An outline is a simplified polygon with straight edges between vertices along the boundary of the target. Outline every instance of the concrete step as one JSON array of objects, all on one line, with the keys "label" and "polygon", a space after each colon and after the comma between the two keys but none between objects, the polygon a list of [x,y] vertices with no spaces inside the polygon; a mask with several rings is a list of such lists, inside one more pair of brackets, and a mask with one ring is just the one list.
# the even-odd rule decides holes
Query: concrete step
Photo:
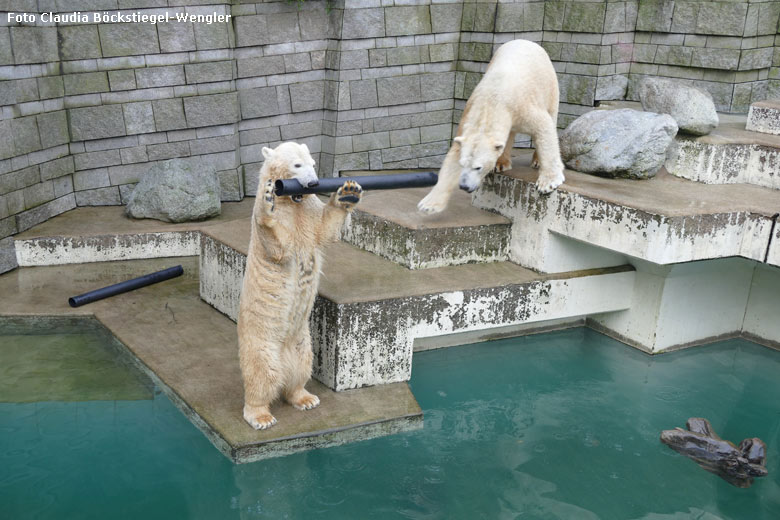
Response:
[{"label": "concrete step", "polygon": [[769,100],[752,103],[748,113],[746,126],[746,130],[763,133],[776,135],[780,135],[780,100]]},{"label": "concrete step", "polygon": [[707,184],[748,184],[776,189],[780,189],[780,135],[773,135],[744,129],[744,118],[738,124],[723,123],[708,135],[697,137],[678,134],[669,152],[666,167],[669,173],[679,177]]},{"label": "concrete step", "polygon": [[537,171],[527,166],[530,156],[515,160],[517,166],[507,173],[490,175],[474,195],[474,205],[503,214],[513,222],[511,242],[510,260],[531,269],[548,273],[624,264],[630,257],[661,265],[736,256],[780,267],[780,236],[775,225],[780,207],[780,191],[746,184],[709,185],[674,177],[662,169],[655,178],[642,181],[606,178],[566,170],[566,183],[549,195],[540,195],[535,186]]},{"label": "concrete step", "polygon": [[470,263],[482,263],[507,260],[509,243],[510,221],[504,217],[472,206],[470,196],[464,192],[455,193],[447,210],[437,215],[425,216],[417,211],[416,205],[432,188],[411,189],[367,192],[353,214],[351,225],[346,227],[343,234],[344,240],[364,250],[378,255],[411,269],[433,268]]},{"label": "concrete step", "polygon": [[[541,324],[556,320],[581,321],[586,315],[626,309],[630,305],[634,276],[632,268],[626,266],[542,275],[508,262],[460,265],[420,270],[411,270],[345,243],[336,243],[326,249],[319,294],[311,318],[315,356],[314,371],[316,378],[335,390],[406,381],[411,377],[413,351],[416,343],[426,347],[471,342],[496,334],[511,334],[514,329],[535,323]],[[200,293],[202,298],[232,319],[236,319],[249,239],[249,220],[205,229],[201,241]],[[430,339],[448,337],[438,342]]]},{"label": "concrete step", "polygon": [[[0,316],[63,316],[96,318],[124,344],[132,358],[223,454],[238,464],[310,449],[342,444],[422,427],[422,412],[406,383],[400,383],[336,393],[313,379],[306,387],[321,398],[319,408],[303,412],[281,403],[273,404],[272,411],[279,421],[273,428],[262,431],[253,430],[242,418],[243,390],[238,358],[236,324],[199,299],[197,258],[178,258],[21,268],[0,276],[0,292],[3,298]],[[167,267],[179,263],[184,267],[184,276],[74,309],[67,306],[69,296]]]}]

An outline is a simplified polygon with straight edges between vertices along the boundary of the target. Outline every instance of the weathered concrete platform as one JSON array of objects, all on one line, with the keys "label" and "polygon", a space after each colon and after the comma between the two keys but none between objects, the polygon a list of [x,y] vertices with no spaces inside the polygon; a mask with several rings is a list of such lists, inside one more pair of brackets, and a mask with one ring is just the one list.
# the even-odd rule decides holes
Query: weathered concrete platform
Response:
[{"label": "weathered concrete platform", "polygon": [[[473,197],[476,206],[497,211],[513,221],[510,259],[524,266],[547,273],[625,263],[628,256],[661,265],[735,256],[762,262],[774,262],[772,236],[780,205],[780,191],[751,185],[709,185],[678,178],[661,171],[655,178],[644,181],[604,178],[567,170],[565,183],[550,195],[540,195],[533,184],[538,172],[529,167],[530,154],[515,159],[517,166],[507,173],[490,175]],[[572,241],[600,247],[589,255],[571,254]]]},{"label": "weathered concrete platform", "polygon": [[[314,372],[319,380],[337,390],[403,381],[411,377],[414,340],[566,318],[575,319],[593,313],[610,312],[628,308],[633,290],[633,268],[626,266],[542,275],[508,262],[460,265],[422,270],[411,270],[345,243],[338,243],[326,249],[319,295],[312,314],[311,325],[315,353]],[[236,319],[249,239],[249,221],[212,226],[204,231],[201,246],[201,297],[232,319]]]},{"label": "weathered concrete platform", "polygon": [[241,202],[233,203],[222,203],[222,215],[206,221],[177,224],[167,223],[151,219],[134,220],[124,216],[124,206],[81,207],[64,213],[14,237],[18,263],[22,266],[35,266],[183,256],[197,256],[200,249],[200,230],[219,224],[247,218],[251,214],[254,198],[248,198]]},{"label": "weathered concrete platform", "polygon": [[[0,276],[0,293],[3,297],[0,316],[27,315],[94,316],[114,334],[135,356],[139,364],[219,450],[236,462],[247,462],[294,452],[375,437],[422,426],[422,413],[405,382],[337,393],[314,381],[310,383],[309,390],[319,395],[322,404],[314,410],[303,412],[281,403],[271,408],[280,423],[267,431],[254,431],[242,418],[243,394],[239,365],[235,324],[200,300],[198,292],[198,262],[196,258],[183,258],[174,260],[164,259],[22,268]],[[66,302],[69,296],[179,263],[185,267],[185,276],[74,309]]]},{"label": "weathered concrete platform", "polygon": [[774,135],[753,131],[727,124],[722,124],[708,135],[698,137],[678,135],[673,142],[666,165],[667,170],[673,175],[699,182],[710,184],[728,184],[743,183],[776,189],[780,189],[780,135]]},{"label": "weathered concrete platform", "polygon": [[776,135],[780,135],[780,100],[768,100],[752,103],[747,116],[746,129],[750,131]]},{"label": "weathered concrete platform", "polygon": [[[506,217],[471,206],[471,196],[460,191],[454,194],[447,210],[437,215],[425,216],[417,212],[416,205],[432,188],[416,188],[399,190],[366,192],[361,202],[352,216],[352,224],[345,228],[343,235],[344,240],[364,250],[381,256],[411,269],[431,268],[468,263],[481,263],[503,261],[508,257],[510,222]],[[371,172],[355,172],[355,175],[365,175]]]}]

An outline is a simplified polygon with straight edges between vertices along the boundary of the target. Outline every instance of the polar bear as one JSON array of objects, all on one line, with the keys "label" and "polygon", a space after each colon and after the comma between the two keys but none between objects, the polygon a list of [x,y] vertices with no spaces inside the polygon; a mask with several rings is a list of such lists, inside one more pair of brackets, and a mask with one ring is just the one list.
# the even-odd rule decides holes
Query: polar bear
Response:
[{"label": "polar bear", "polygon": [[325,204],[315,195],[277,198],[274,193],[274,180],[296,178],[305,186],[312,186],[318,183],[312,158],[306,145],[288,142],[273,148],[262,148],[265,161],[260,171],[259,188],[251,220],[251,235],[239,306],[238,325],[239,357],[244,386],[244,418],[254,429],[265,429],[277,423],[270,411],[270,404],[281,396],[297,409],[308,410],[319,405],[319,398],[305,390],[304,386],[311,376],[312,358],[309,318],[319,284],[322,246],[336,240],[347,215],[361,199],[362,189],[355,181],[347,181]]},{"label": "polar bear", "polygon": [[432,190],[418,205],[418,211],[431,214],[445,210],[452,192],[458,187],[472,193],[490,171],[504,171],[511,168],[511,152],[516,132],[531,134],[536,148],[532,165],[539,168],[537,186],[540,192],[548,194],[564,182],[564,167],[560,156],[557,131],[557,119],[559,96],[557,76],[549,57],[542,47],[528,40],[514,40],[504,44],[496,51],[483,77],[467,101],[453,144],[443,162],[437,183]]}]

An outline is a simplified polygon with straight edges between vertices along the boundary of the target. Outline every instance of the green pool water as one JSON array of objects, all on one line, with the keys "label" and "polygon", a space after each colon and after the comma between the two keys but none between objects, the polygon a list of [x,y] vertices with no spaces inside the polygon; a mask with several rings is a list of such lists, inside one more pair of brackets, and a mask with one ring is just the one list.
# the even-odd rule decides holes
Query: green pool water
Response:
[{"label": "green pool water", "polygon": [[[221,455],[159,390],[132,386],[138,374],[109,355],[95,359],[81,344],[89,342],[90,330],[27,341],[29,350],[45,342],[49,356],[26,355],[29,362],[41,367],[60,350],[80,348],[91,373],[107,371],[125,389],[107,400],[89,384],[85,400],[73,400],[78,389],[71,385],[64,401],[44,392],[38,402],[0,402],[0,518],[205,519],[254,518],[589,519],[701,519],[779,519],[780,511],[780,353],[740,339],[652,358],[592,331],[577,329],[415,354],[411,386],[425,413],[423,430],[245,465],[234,465]],[[689,416],[707,417],[720,436],[738,443],[743,437],[760,437],[767,443],[769,475],[746,489],[735,488],[659,443],[659,431],[683,425]],[[16,359],[15,370],[22,370],[18,345],[20,333],[0,337],[0,368]]]}]

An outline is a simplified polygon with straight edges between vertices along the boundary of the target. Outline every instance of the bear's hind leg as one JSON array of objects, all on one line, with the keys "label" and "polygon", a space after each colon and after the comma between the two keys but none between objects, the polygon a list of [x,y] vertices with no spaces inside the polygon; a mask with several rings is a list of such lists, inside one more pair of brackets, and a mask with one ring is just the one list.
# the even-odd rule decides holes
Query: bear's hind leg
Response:
[{"label": "bear's hind leg", "polygon": [[320,403],[319,397],[307,391],[304,387],[311,377],[312,363],[313,356],[309,331],[307,330],[282,354],[287,358],[283,361],[289,368],[290,372],[286,383],[285,400],[298,410],[308,410],[317,407]]},{"label": "bear's hind leg", "polygon": [[280,377],[281,371],[277,357],[278,347],[263,344],[253,338],[248,345],[241,345],[240,354],[240,362],[245,392],[243,414],[245,420],[255,429],[266,429],[276,424],[277,420],[270,412],[270,405],[281,393],[282,382]]}]

